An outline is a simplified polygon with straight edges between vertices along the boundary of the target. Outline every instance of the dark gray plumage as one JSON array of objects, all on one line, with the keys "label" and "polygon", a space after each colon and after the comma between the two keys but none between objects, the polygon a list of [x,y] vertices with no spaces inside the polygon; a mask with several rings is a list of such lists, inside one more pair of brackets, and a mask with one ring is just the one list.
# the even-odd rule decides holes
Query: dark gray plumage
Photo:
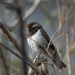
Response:
[{"label": "dark gray plumage", "polygon": [[[50,39],[49,37],[40,24],[36,22],[31,22],[28,24],[29,26],[27,26],[27,30],[28,30],[28,36],[27,39],[28,39],[28,43],[34,51],[35,50],[37,52],[42,54],[44,54],[48,56],[43,47],[41,46],[44,45],[47,48],[47,45],[48,45]],[[58,67],[58,69],[66,68],[66,65],[60,60],[60,58],[56,50],[55,46],[52,44],[49,46],[49,50],[48,51],[50,52],[51,55],[53,54],[52,59],[52,60],[56,66]],[[54,54],[53,54],[53,51],[55,50]],[[35,41],[37,41],[35,42]],[[36,42],[38,42],[36,43]]]}]

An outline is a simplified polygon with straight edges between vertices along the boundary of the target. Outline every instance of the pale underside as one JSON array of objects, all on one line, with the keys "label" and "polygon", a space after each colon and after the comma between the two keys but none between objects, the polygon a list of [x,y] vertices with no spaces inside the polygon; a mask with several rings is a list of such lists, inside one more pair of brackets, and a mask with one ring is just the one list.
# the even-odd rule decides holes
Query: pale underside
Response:
[{"label": "pale underside", "polygon": [[37,52],[43,54],[41,53],[45,53],[45,51],[43,47],[41,46],[45,46],[46,47],[48,43],[46,39],[42,36],[40,30],[38,30],[35,34],[27,39],[29,46],[33,49],[31,50],[35,50]]}]

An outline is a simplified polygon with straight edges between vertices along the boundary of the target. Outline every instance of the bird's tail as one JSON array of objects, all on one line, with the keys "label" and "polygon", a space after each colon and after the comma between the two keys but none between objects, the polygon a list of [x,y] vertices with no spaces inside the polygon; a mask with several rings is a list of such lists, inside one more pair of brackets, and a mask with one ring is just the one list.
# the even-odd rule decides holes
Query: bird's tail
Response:
[{"label": "bird's tail", "polygon": [[66,66],[60,59],[59,55],[57,54],[55,58],[54,56],[52,60],[53,62],[57,67],[59,69],[66,68]]}]

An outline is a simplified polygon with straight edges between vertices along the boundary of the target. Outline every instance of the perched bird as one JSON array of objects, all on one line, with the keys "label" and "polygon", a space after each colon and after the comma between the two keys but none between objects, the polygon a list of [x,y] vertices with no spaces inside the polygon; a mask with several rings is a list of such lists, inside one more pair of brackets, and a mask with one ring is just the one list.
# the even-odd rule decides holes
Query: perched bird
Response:
[{"label": "perched bird", "polygon": [[[48,44],[50,40],[50,39],[46,32],[44,30],[42,26],[38,23],[33,21],[33,22],[28,23],[30,24],[25,24],[27,27],[28,34],[27,39],[29,45],[32,49],[41,54],[45,54],[45,55],[49,56],[45,50],[43,46],[45,46],[46,49]],[[58,69],[66,68],[66,65],[61,61],[56,49],[54,45],[52,43],[49,47],[48,52],[49,50],[49,52],[52,56],[52,60],[55,65],[56,65]],[[53,53],[54,51],[54,54]],[[52,54],[53,54],[53,55],[52,55]]]}]

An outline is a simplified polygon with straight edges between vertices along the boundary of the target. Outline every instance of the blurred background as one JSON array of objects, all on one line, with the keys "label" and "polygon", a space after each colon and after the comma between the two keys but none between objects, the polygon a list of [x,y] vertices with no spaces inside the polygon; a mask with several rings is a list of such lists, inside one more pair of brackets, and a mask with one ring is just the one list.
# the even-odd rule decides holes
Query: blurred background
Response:
[{"label": "blurred background", "polygon": [[[63,69],[60,72],[55,66],[55,69],[56,75],[75,75],[75,26],[73,27],[72,27],[75,23],[75,0],[0,0],[0,19],[5,26],[10,32],[15,39],[16,39],[19,44],[20,44],[21,40],[20,39],[21,37],[19,33],[20,33],[19,26],[19,17],[17,11],[12,7],[14,6],[19,8],[19,4],[21,6],[22,10],[22,15],[24,22],[26,17],[26,22],[29,23],[32,21],[35,21],[41,24],[51,39],[53,41],[54,41],[53,43],[57,49],[58,52],[62,61],[67,65],[67,68]],[[6,61],[8,61],[10,65],[9,69],[8,67],[9,73],[9,75],[22,75],[22,61],[3,47],[3,46],[0,45],[1,49],[3,53],[6,58]],[[0,42],[2,43],[13,50],[15,52],[19,54],[19,53],[11,42],[10,42],[1,29],[0,30]],[[31,59],[35,59],[33,58],[38,54],[32,50],[31,51],[28,45],[27,40],[25,41],[26,45],[25,50],[26,50],[28,57],[29,55]],[[6,75],[5,72],[5,70],[0,56],[0,75]],[[52,67],[50,67],[50,75],[54,75],[54,70],[53,72]],[[24,25],[24,34],[26,35],[25,40],[27,36],[27,34],[26,27]],[[62,37],[59,37],[60,36]]]}]

